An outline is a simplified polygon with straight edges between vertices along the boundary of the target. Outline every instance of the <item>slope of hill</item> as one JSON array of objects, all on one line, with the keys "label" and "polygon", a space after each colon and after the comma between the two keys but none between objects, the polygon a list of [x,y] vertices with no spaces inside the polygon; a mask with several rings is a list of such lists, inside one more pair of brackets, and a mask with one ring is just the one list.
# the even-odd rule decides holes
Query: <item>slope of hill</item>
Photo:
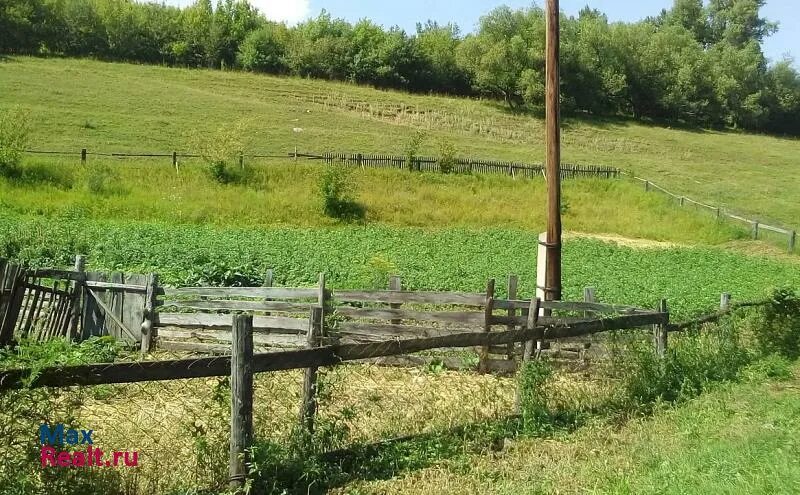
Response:
[{"label": "slope of hill", "polygon": [[[363,152],[400,153],[418,128],[424,133],[422,152],[436,154],[441,140],[451,141],[459,155],[538,162],[543,158],[543,126],[539,118],[510,113],[495,102],[403,94],[336,83],[215,71],[189,70],[77,60],[12,57],[0,62],[0,109],[16,105],[29,109],[34,123],[31,147],[45,149],[89,149],[111,151],[155,151],[188,150],[196,136],[232,123],[243,123],[245,149],[284,153],[295,148],[312,151],[334,150]],[[792,225],[800,220],[800,202],[795,200],[800,181],[800,164],[794,161],[800,152],[800,140],[734,133],[664,128],[626,121],[586,119],[565,121],[563,158],[569,162],[613,165],[633,171],[690,197],[719,204],[763,220]]]}]

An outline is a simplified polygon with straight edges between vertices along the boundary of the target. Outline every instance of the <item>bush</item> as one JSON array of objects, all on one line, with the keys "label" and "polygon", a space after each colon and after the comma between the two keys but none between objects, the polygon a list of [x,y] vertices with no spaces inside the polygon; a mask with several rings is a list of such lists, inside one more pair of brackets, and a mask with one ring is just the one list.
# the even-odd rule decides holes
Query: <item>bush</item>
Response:
[{"label": "bush", "polygon": [[778,354],[794,360],[800,356],[800,299],[796,293],[787,289],[780,289],[775,292],[769,305],[765,308],[763,324],[755,326],[753,330],[756,342],[761,353],[765,355]]},{"label": "bush", "polygon": [[624,401],[633,408],[647,411],[655,404],[661,402],[676,402],[697,396],[707,388],[709,383],[736,380],[742,368],[751,362],[753,356],[742,346],[738,332],[732,322],[728,321],[713,327],[709,326],[683,335],[674,335],[667,352],[663,358],[656,356],[650,343],[639,343],[632,346],[621,365],[624,373]]},{"label": "bush", "polygon": [[425,131],[420,130],[416,130],[407,143],[405,149],[405,155],[409,171],[419,170],[419,165],[417,161],[419,151],[426,137]]},{"label": "bush", "polygon": [[323,211],[326,216],[340,220],[347,221],[363,220],[367,214],[365,206],[355,201],[353,195],[354,186],[351,179],[352,172],[342,166],[332,165],[325,170],[319,181],[319,191],[323,201]]},{"label": "bush", "polygon": [[439,158],[438,163],[440,172],[444,174],[449,174],[454,170],[456,163],[456,149],[454,144],[449,139],[442,139],[439,144]]},{"label": "bush", "polygon": [[22,150],[28,145],[28,138],[30,130],[28,114],[18,107],[4,112],[0,112],[0,176],[11,179],[18,179],[23,174],[20,165],[22,154]]},{"label": "bush", "polygon": [[241,136],[245,135],[246,124],[243,120],[231,125],[223,125],[210,135],[202,135],[198,134],[192,137],[193,147],[198,150],[202,160],[206,163],[208,176],[214,181],[223,184],[242,184],[248,182],[252,177],[252,172],[239,164],[239,159],[244,146]]}]

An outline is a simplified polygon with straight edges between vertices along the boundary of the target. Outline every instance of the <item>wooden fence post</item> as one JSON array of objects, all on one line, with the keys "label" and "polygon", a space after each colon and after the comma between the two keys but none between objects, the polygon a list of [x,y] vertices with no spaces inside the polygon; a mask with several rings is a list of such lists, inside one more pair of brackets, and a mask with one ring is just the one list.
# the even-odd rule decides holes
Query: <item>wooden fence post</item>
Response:
[{"label": "wooden fence post", "polygon": [[719,220],[721,215],[721,211],[719,207],[717,207],[715,208],[716,212],[716,219]]},{"label": "wooden fence post", "polygon": [[[487,282],[484,318],[484,325],[483,332],[491,332],[491,323],[492,319],[495,293],[495,279],[489,279]],[[485,345],[481,347],[479,359],[479,373],[485,373],[488,371],[488,366],[489,346]]]},{"label": "wooden fence post", "polygon": [[759,221],[757,220],[756,219],[753,223],[753,239],[757,240],[758,239],[759,231]]},{"label": "wooden fence post", "polygon": [[[540,299],[533,297],[530,302],[525,328],[528,330],[535,328],[538,323],[538,318],[541,301]],[[531,358],[533,352],[534,340],[537,340],[537,345],[542,340],[533,338],[523,343],[523,350],[522,363],[519,370],[523,370],[527,363]],[[517,414],[521,413],[521,398],[519,380],[515,392],[515,410]]]},{"label": "wooden fence post", "polygon": [[[508,300],[516,300],[517,296],[518,280],[518,276],[514,274],[509,274],[507,282],[507,296]],[[507,356],[508,360],[513,360],[515,356],[515,343],[512,342],[507,345]],[[516,310],[510,307],[508,310],[508,316],[512,317],[516,315]],[[516,325],[510,324],[506,327],[508,331],[513,331]]]},{"label": "wooden fence post", "polygon": [[[538,323],[538,317],[540,312],[541,300],[540,298],[532,298],[529,306],[529,310],[527,318],[527,322],[526,329],[534,328]],[[533,338],[525,342],[523,356],[523,363],[530,360],[533,353],[534,345],[534,341],[536,341],[537,345],[540,345],[541,339],[533,339]]]},{"label": "wooden fence post", "polygon": [[75,258],[74,271],[80,274],[79,279],[74,282],[73,296],[74,300],[72,307],[72,311],[69,328],[67,334],[67,339],[70,340],[74,339],[77,335],[77,330],[80,322],[82,311],[82,304],[81,304],[85,283],[85,256],[77,254]]},{"label": "wooden fence post", "polygon": [[[402,290],[402,281],[400,276],[390,276],[388,286],[389,290],[394,291],[398,291]],[[392,319],[389,324],[398,325],[402,323],[402,319]],[[395,309],[399,309],[402,305],[399,303],[392,303],[389,308]]]},{"label": "wooden fence post", "polygon": [[[314,425],[314,418],[316,414],[317,406],[316,394],[317,390],[317,367],[309,367],[304,370],[304,375],[300,416],[301,427],[305,429],[308,434],[313,433]],[[323,307],[312,307],[309,321],[309,329],[307,335],[307,347],[319,347],[322,334]]]},{"label": "wooden fence post", "polygon": [[158,273],[150,273],[147,278],[144,314],[144,319],[141,326],[142,335],[141,336],[141,353],[149,353],[155,341],[156,325],[157,315],[155,311],[157,305],[156,298],[157,300]]},{"label": "wooden fence post", "polygon": [[238,156],[238,160],[240,168],[244,169],[244,156],[242,152],[240,152]]},{"label": "wooden fence post", "polygon": [[649,192],[650,188],[650,182],[646,180],[644,181],[645,187],[645,192]]},{"label": "wooden fence post", "polygon": [[[596,292],[594,287],[585,287],[583,291],[584,298],[584,302],[592,303],[596,303]],[[584,311],[584,318],[588,318],[594,314],[594,312],[588,311]]]},{"label": "wooden fence post", "polygon": [[86,164],[87,158],[87,149],[85,148],[84,147],[81,151],[81,163],[82,165]]},{"label": "wooden fence post", "polygon": [[231,426],[229,472],[230,488],[235,490],[243,487],[246,483],[248,455],[251,444],[253,431],[253,370],[252,366],[253,348],[253,315],[235,314],[232,320],[232,344],[231,367]]},{"label": "wooden fence post", "polygon": [[796,231],[792,230],[789,235],[788,250],[791,254],[794,251],[796,242]]},{"label": "wooden fence post", "polygon": [[728,293],[722,293],[720,299],[720,311],[724,311],[728,309],[729,309],[730,305],[731,295]]},{"label": "wooden fence post", "polygon": [[[666,353],[668,342],[668,323],[663,323],[654,326],[654,337],[656,354],[659,358],[663,358]],[[665,299],[661,299],[658,310],[661,313],[668,313],[667,300]]]},{"label": "wooden fence post", "polygon": [[679,199],[679,204],[682,208],[684,205],[685,201],[685,197],[681,196]]}]

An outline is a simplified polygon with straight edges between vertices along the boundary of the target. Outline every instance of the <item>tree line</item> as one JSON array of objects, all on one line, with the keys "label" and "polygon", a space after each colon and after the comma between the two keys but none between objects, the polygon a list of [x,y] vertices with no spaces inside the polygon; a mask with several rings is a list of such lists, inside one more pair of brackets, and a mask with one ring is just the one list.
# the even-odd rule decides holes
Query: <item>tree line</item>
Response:
[{"label": "tree line", "polygon": [[[481,17],[475,32],[463,35],[455,24],[420,23],[412,35],[397,27],[385,28],[365,19],[353,24],[324,12],[293,27],[269,21],[245,0],[223,0],[212,6],[211,0],[200,0],[185,8],[126,0],[0,0],[0,53],[91,57],[108,60],[250,71],[349,81],[378,87],[471,96],[482,95],[498,98],[515,110],[538,110],[544,103],[545,12],[537,7],[517,9],[502,6]],[[603,13],[586,7],[576,16],[562,16],[561,62],[563,111],[670,121],[702,126],[725,126],[800,136],[800,76],[789,58],[769,64],[762,50],[762,41],[777,30],[777,25],[759,16],[765,0],[711,0],[706,7],[702,0],[675,0],[672,8],[636,23],[609,22]]]}]

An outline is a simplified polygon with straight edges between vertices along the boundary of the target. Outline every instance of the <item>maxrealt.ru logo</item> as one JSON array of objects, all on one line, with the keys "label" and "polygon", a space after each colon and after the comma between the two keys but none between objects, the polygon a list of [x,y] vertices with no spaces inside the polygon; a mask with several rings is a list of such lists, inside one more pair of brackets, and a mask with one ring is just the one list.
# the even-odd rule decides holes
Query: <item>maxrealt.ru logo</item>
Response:
[{"label": "maxrealt.ru logo", "polygon": [[[46,424],[42,424],[39,429],[39,441],[41,445],[41,454],[40,458],[42,467],[110,467],[115,466],[134,467],[138,465],[138,451],[113,451],[108,453],[109,457],[104,457],[106,453],[94,445],[93,430],[67,428],[64,424],[59,423],[53,426]],[[70,452],[69,449],[77,449]]]}]

